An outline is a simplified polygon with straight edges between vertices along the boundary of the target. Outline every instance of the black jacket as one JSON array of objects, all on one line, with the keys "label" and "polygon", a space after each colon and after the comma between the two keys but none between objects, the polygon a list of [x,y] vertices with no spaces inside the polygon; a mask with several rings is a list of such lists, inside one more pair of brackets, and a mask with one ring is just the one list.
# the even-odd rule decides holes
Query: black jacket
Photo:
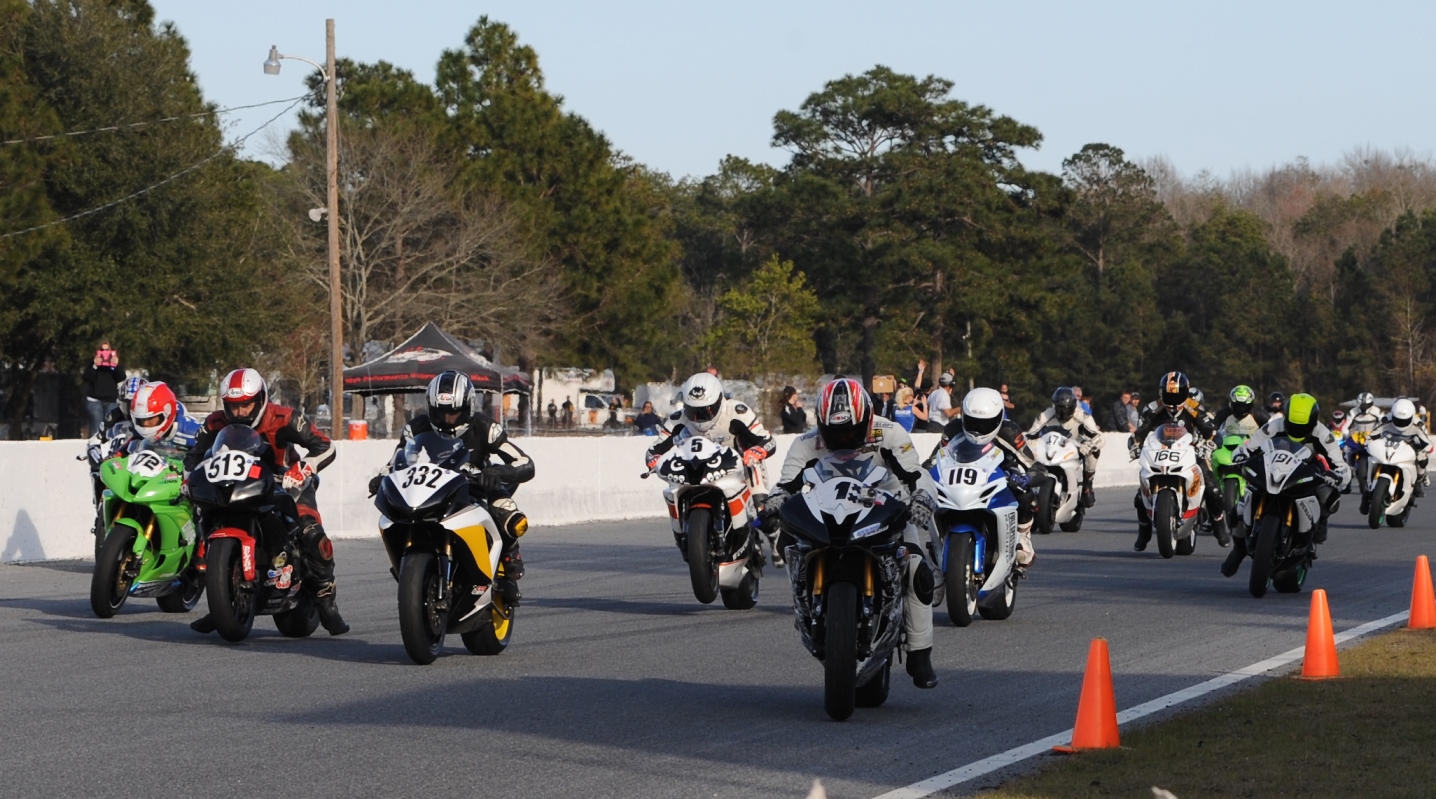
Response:
[{"label": "black jacket", "polygon": [[123,371],[117,366],[106,366],[96,367],[92,365],[85,368],[83,375],[83,386],[87,397],[104,402],[113,403],[118,400],[118,385],[126,379]]},{"label": "black jacket", "polygon": [[[501,426],[497,424],[485,413],[479,411],[474,413],[470,423],[460,439],[470,451],[470,463],[493,475],[502,482],[510,485],[528,481],[534,477],[535,471],[533,460],[509,439]],[[396,457],[418,434],[435,430],[426,413],[411,419],[403,430],[395,452]],[[496,454],[503,463],[499,464],[490,463]]]},{"label": "black jacket", "polygon": [[806,414],[803,409],[785,403],[782,408],[781,413],[782,428],[784,434],[799,434],[807,431],[808,424]]},{"label": "black jacket", "polygon": [[1187,428],[1199,440],[1203,441],[1212,439],[1217,429],[1213,422],[1212,416],[1200,409],[1194,410],[1186,405],[1179,406],[1174,413],[1161,403],[1154,401],[1146,406],[1142,412],[1142,420],[1132,439],[1134,445],[1141,446],[1149,434],[1157,427],[1168,424],[1176,424]]}]

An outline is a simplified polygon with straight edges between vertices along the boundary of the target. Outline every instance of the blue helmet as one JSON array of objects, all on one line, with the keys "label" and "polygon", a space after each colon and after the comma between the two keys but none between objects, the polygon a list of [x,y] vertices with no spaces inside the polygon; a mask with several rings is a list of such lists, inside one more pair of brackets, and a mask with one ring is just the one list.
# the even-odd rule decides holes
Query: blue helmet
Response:
[{"label": "blue helmet", "polygon": [[148,383],[144,378],[136,377],[130,377],[122,383],[118,391],[117,406],[123,416],[128,419],[131,415],[131,402],[140,389]]}]

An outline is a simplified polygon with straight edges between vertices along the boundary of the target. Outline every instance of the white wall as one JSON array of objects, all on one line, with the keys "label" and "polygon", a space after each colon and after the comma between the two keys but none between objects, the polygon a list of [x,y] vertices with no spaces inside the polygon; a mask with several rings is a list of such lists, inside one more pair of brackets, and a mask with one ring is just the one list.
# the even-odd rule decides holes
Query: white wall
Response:
[{"label": "white wall", "polygon": [[[536,462],[536,479],[523,486],[515,498],[536,526],[581,523],[586,521],[660,517],[666,513],[661,497],[662,484],[655,479],[642,480],[644,450],[655,440],[646,436],[625,437],[547,437],[515,439]],[[65,440],[49,442],[0,442],[0,562],[91,557],[93,544],[89,532],[93,517],[86,463],[74,459],[84,451],[84,441]],[[326,526],[335,538],[375,536],[377,513],[367,493],[367,483],[393,453],[394,441],[337,441],[338,458],[322,475],[319,499]],[[1095,485],[1105,487],[1135,484],[1136,466],[1126,460],[1125,435],[1108,437]],[[778,435],[778,456],[770,462],[769,477],[775,480],[792,436]],[[925,457],[937,443],[936,434],[914,435],[919,452]]]}]

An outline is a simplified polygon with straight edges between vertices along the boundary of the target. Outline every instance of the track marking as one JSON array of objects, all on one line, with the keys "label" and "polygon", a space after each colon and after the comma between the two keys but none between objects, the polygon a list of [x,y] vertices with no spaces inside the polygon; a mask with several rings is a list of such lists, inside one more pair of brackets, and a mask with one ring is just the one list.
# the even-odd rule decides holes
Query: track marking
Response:
[{"label": "track marking", "polygon": [[[1050,751],[1052,747],[1069,743],[1073,730],[1069,729],[1000,753],[916,783],[882,794],[874,799],[919,799]],[[1304,646],[1138,705],[1118,713],[1118,724],[1124,724],[1189,701],[1229,686],[1289,665],[1302,659]],[[1404,611],[1353,628],[1335,635],[1335,642],[1339,644],[1406,620],[1410,611]]]}]

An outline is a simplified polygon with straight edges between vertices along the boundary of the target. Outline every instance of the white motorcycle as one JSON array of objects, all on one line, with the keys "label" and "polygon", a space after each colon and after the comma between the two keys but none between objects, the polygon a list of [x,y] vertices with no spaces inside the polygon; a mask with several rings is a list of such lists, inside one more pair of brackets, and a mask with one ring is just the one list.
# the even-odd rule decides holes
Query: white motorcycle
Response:
[{"label": "white motorcycle", "polygon": [[1016,587],[1020,574],[1016,567],[1018,501],[1009,488],[1002,451],[992,443],[978,444],[962,437],[940,451],[930,473],[938,489],[932,536],[931,555],[943,574],[944,598],[952,624],[967,627],[978,613],[985,619],[1000,620],[1010,617],[1015,604]]},{"label": "white motorcycle", "polygon": [[1051,477],[1052,491],[1041,494],[1045,501],[1039,500],[1037,527],[1042,533],[1050,533],[1054,524],[1067,533],[1080,531],[1086,511],[1080,504],[1083,470],[1082,456],[1070,436],[1062,429],[1049,427],[1042,431],[1040,439],[1030,442],[1036,459]]},{"label": "white motorcycle", "polygon": [[1369,462],[1369,474],[1367,489],[1369,493],[1368,524],[1371,529],[1379,528],[1383,518],[1390,527],[1403,527],[1409,518],[1417,475],[1417,453],[1411,443],[1395,435],[1369,437],[1364,448]]},{"label": "white motorcycle", "polygon": [[688,564],[695,598],[708,605],[720,594],[725,608],[747,610],[757,603],[762,567],[762,554],[757,535],[757,513],[741,455],[732,448],[719,445],[703,437],[692,437],[677,443],[644,477],[655,473],[670,484],[663,490],[676,543]]},{"label": "white motorcycle", "polygon": [[1194,552],[1205,489],[1202,472],[1198,464],[1197,442],[1188,430],[1180,425],[1168,424],[1151,431],[1144,443],[1139,458],[1139,495],[1149,518],[1161,557],[1170,559],[1174,555],[1189,555]]}]

